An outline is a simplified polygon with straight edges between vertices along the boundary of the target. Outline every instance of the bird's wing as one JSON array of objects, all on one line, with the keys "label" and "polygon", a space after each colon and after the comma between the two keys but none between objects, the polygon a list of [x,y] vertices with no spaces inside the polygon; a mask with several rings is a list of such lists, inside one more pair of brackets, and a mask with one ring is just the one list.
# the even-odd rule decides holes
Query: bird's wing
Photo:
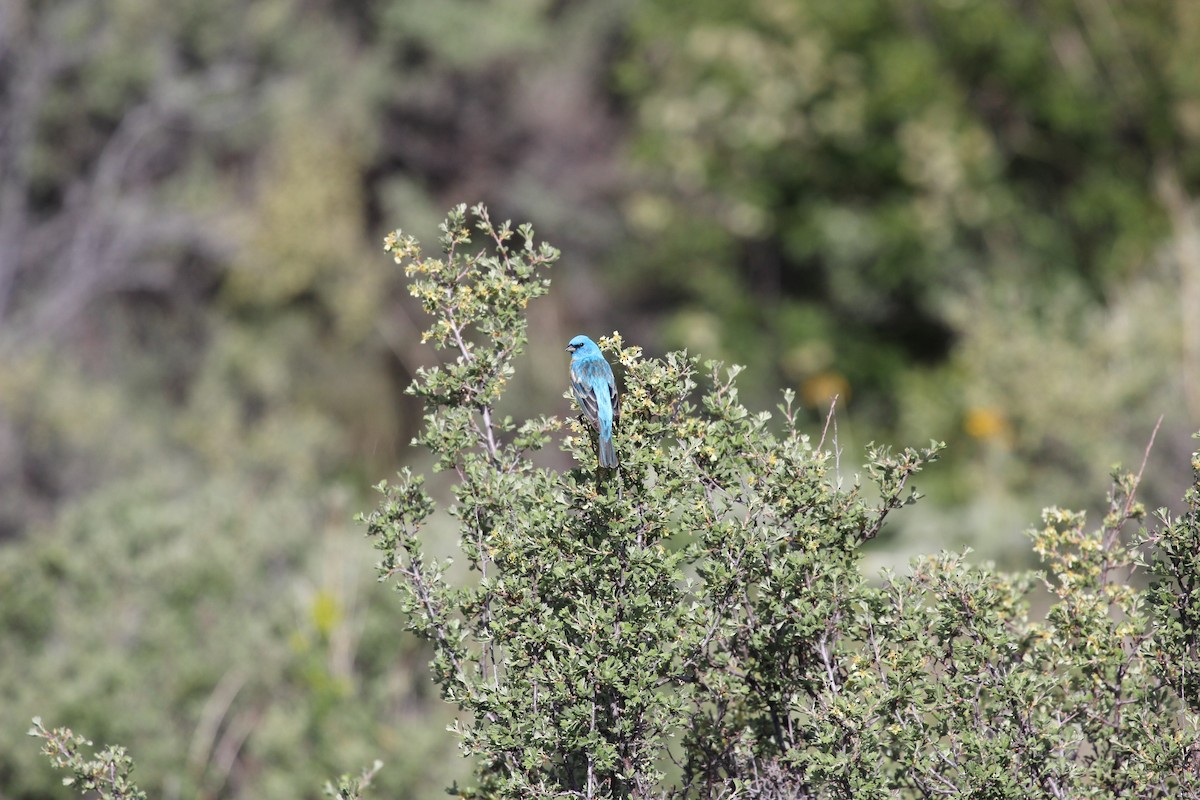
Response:
[{"label": "bird's wing", "polygon": [[607,383],[610,390],[610,396],[615,396],[615,384],[612,380],[611,370],[603,359],[587,359],[571,364],[571,385],[574,395],[587,418],[594,424],[598,424],[598,407],[596,391]]},{"label": "bird's wing", "polygon": [[614,419],[619,416],[618,397],[617,388],[614,374],[610,365],[607,361],[602,358],[598,360],[597,370],[598,374],[597,391],[601,391],[606,387],[609,398],[609,404],[613,414]]}]

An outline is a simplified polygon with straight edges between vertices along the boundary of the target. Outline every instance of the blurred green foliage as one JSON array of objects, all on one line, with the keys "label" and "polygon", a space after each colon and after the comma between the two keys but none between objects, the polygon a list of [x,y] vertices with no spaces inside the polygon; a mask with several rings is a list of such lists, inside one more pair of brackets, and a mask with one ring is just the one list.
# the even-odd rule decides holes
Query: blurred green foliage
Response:
[{"label": "blurred green foliage", "polygon": [[[352,766],[387,757],[390,768],[375,783],[400,794],[424,783],[431,753],[445,748],[408,728],[430,724],[421,708],[428,693],[416,681],[421,652],[388,632],[381,598],[368,577],[370,561],[349,523],[355,494],[321,477],[312,460],[328,434],[297,415],[272,435],[261,429],[239,441],[237,429],[225,434],[219,425],[205,429],[211,453],[184,444],[203,419],[184,414],[174,452],[157,450],[77,501],[65,503],[52,527],[36,529],[28,539],[0,549],[0,616],[5,634],[4,670],[0,670],[0,696],[10,716],[68,720],[100,740],[137,742],[140,783],[160,797],[186,797],[202,795],[280,797],[314,793],[324,780]],[[33,760],[13,726],[0,730],[0,779],[11,796],[44,795],[56,781]]]},{"label": "blurred green foliage", "polygon": [[[1059,0],[1028,9],[1017,3],[935,3],[917,8],[887,0],[864,0],[843,4],[759,0],[735,8],[723,3],[647,3],[633,28],[641,43],[621,74],[637,101],[646,159],[664,164],[669,191],[633,198],[633,221],[670,235],[657,280],[732,309],[747,304],[770,345],[822,333],[821,319],[838,321],[835,355],[852,354],[865,337],[873,350],[897,348],[890,362],[856,364],[855,383],[887,385],[910,360],[942,356],[952,327],[941,304],[978,278],[1015,270],[1043,291],[1070,277],[1100,296],[1112,290],[1114,280],[1141,270],[1170,228],[1154,190],[1155,169],[1171,170],[1189,186],[1200,178],[1199,119],[1180,125],[1200,108],[1200,81],[1184,66],[1198,23],[1188,4],[1168,0],[1115,6]],[[741,292],[728,296],[722,238],[747,249]]]}]

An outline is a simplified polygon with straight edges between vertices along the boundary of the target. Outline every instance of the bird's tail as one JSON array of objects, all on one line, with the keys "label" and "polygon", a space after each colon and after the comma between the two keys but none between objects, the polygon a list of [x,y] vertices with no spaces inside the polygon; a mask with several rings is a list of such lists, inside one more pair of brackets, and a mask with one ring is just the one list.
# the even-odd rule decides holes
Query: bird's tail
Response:
[{"label": "bird's tail", "polygon": [[607,437],[601,436],[599,439],[599,463],[601,467],[608,468],[615,468],[619,465],[617,457],[611,436]]}]

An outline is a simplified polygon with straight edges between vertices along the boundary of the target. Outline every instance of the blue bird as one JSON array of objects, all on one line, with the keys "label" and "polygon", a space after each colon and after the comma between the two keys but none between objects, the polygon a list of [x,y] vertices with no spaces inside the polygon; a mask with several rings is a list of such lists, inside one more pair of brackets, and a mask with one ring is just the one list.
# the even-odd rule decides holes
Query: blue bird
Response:
[{"label": "blue bird", "polygon": [[570,366],[571,389],[583,413],[599,433],[599,463],[601,467],[616,468],[618,461],[612,439],[614,417],[617,404],[617,391],[613,372],[596,343],[586,336],[579,335],[572,338],[565,349],[572,354]]}]

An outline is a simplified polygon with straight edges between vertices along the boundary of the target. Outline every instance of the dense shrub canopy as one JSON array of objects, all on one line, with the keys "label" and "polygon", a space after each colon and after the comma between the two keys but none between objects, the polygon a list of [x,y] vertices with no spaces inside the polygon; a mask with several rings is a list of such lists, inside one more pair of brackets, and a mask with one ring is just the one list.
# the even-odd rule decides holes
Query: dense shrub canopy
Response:
[{"label": "dense shrub canopy", "polygon": [[[574,426],[563,444],[579,466],[566,472],[536,467],[531,457],[561,424],[557,419],[499,420],[494,409],[525,333],[524,305],[548,289],[539,271],[558,257],[555,250],[491,222],[480,207],[473,223],[460,206],[444,224],[445,258],[425,258],[414,240],[396,233],[387,242],[435,322],[426,334],[456,357],[422,373],[410,389],[427,404],[426,428],[418,438],[456,478],[450,513],[460,524],[462,554],[478,580],[451,581],[448,563],[425,556],[420,533],[435,506],[417,476],[404,472],[367,523],[383,556],[379,572],[399,588],[411,629],[435,645],[434,675],[447,701],[458,707],[462,748],[478,758],[479,789],[484,796],[728,796],[738,793],[778,797],[1174,797],[1197,790],[1200,738],[1195,722],[1198,502],[1194,486],[1185,517],[1162,516],[1136,539],[1153,555],[1147,565],[1126,536],[1146,513],[1134,497],[1139,478],[1118,473],[1101,524],[1089,526],[1083,514],[1049,508],[1030,536],[1046,573],[1003,574],[948,553],[916,560],[908,574],[863,575],[862,546],[878,532],[889,512],[916,499],[909,478],[937,456],[938,446],[895,454],[872,447],[864,470],[869,488],[841,472],[836,440],[813,441],[797,424],[792,393],[785,393],[778,422],[739,403],[735,370],[710,362],[700,384],[696,358],[680,353],[649,359],[615,335],[600,342],[622,367],[618,474],[597,469],[586,427]],[[1129,583],[1132,571],[1148,565],[1154,581],[1147,592]],[[1049,597],[1045,615],[1029,611],[1039,586]]]}]

